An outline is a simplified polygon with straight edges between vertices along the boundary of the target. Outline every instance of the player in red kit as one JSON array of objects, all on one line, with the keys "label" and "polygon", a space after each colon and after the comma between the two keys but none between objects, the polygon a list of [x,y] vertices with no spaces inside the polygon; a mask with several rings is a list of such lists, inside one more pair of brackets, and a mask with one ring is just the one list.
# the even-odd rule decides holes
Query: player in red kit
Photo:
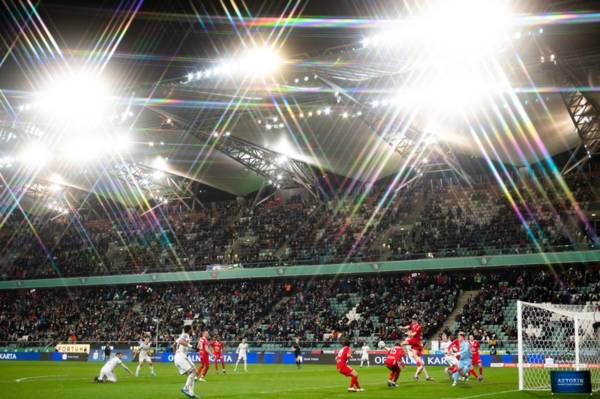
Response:
[{"label": "player in red kit", "polygon": [[452,380],[452,376],[458,369],[458,363],[460,359],[460,342],[457,337],[456,339],[452,340],[448,343],[446,348],[445,359],[448,366],[444,369],[448,375],[450,380]]},{"label": "player in red kit", "polygon": [[204,382],[205,382],[205,377],[207,373],[210,366],[209,359],[209,334],[207,330],[204,330],[201,336],[198,341],[197,350],[198,348],[199,359],[200,365],[197,370],[198,380]]},{"label": "player in red kit", "polygon": [[412,316],[412,320],[410,324],[400,328],[407,333],[408,337],[402,344],[410,346],[412,359],[414,360],[417,366],[416,372],[413,378],[417,382],[422,371],[425,375],[427,381],[432,380],[425,367],[422,356],[423,352],[422,337],[422,330],[420,325],[417,320],[417,316],[416,314]]},{"label": "player in red kit", "polygon": [[[472,375],[479,381],[483,381],[483,368],[481,359],[479,351],[480,347],[480,343],[476,340],[472,334],[469,337],[469,343],[472,356],[472,365],[468,375]],[[475,370],[476,365],[479,370],[479,376]]]},{"label": "player in red kit", "polygon": [[216,339],[212,341],[210,345],[212,349],[214,361],[215,368],[218,374],[218,366],[219,362],[221,363],[222,367],[222,372],[226,374],[225,365],[223,354],[223,349],[224,345],[222,341],[220,341],[219,337],[216,337]]},{"label": "player in red kit", "polygon": [[384,365],[390,370],[390,373],[388,383],[388,387],[395,387],[401,371],[401,367],[404,367],[403,356],[404,358],[405,352],[400,341],[396,342],[394,347],[387,349],[387,354]]},{"label": "player in red kit", "polygon": [[358,379],[358,374],[352,367],[348,366],[348,362],[351,357],[351,352],[350,341],[345,338],[342,342],[343,347],[338,353],[336,357],[337,369],[339,373],[347,377],[351,377],[351,381],[348,390],[350,392],[362,392],[363,390],[360,386]]}]

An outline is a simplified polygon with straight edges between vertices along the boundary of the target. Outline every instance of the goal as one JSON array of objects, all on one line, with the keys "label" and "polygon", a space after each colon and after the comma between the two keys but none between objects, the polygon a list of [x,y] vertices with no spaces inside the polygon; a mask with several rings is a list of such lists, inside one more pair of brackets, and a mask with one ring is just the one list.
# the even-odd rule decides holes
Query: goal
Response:
[{"label": "goal", "polygon": [[592,391],[600,391],[600,312],[598,308],[598,304],[590,303],[586,305],[563,305],[544,303],[530,303],[517,301],[518,365],[519,390],[550,390],[551,386],[550,377],[550,370],[590,370],[592,382]]}]

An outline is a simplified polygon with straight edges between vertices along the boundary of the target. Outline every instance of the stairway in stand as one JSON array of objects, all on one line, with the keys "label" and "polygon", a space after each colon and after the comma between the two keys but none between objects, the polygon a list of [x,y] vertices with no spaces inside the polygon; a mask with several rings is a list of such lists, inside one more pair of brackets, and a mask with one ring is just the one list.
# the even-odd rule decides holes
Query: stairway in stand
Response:
[{"label": "stairway in stand", "polygon": [[456,317],[463,309],[470,299],[475,297],[479,294],[480,290],[473,290],[469,291],[462,291],[459,296],[457,300],[454,308],[442,326],[437,330],[435,334],[431,336],[433,339],[437,339],[444,330],[448,329],[453,332]]}]

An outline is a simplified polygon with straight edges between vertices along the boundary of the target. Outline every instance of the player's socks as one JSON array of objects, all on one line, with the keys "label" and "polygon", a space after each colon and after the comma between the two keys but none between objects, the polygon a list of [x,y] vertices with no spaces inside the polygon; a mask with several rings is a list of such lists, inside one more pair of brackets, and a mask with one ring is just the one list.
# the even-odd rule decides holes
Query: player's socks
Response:
[{"label": "player's socks", "polygon": [[431,378],[427,371],[425,367],[423,366],[422,370],[425,375],[426,380],[430,380]]},{"label": "player's socks", "polygon": [[480,366],[479,369],[479,375],[482,376],[483,376],[483,367]]},{"label": "player's socks", "polygon": [[151,375],[156,376],[156,375],[153,365],[150,366]]},{"label": "player's socks", "polygon": [[195,377],[194,373],[190,373],[192,374],[189,374],[186,383],[186,388],[189,393],[193,395],[194,395]]},{"label": "player's socks", "polygon": [[469,371],[469,375],[471,375],[475,378],[477,379],[478,378],[478,374],[476,373],[474,369],[470,369]]},{"label": "player's socks", "polygon": [[135,372],[135,376],[138,377],[139,375],[140,369],[140,365],[138,365]]}]

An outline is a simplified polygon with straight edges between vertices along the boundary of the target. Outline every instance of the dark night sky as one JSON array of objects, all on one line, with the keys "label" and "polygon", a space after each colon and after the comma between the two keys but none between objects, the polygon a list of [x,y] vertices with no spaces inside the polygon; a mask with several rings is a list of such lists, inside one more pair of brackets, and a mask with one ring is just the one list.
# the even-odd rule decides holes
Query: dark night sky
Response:
[{"label": "dark night sky", "polygon": [[[109,65],[109,71],[122,77],[120,83],[134,85],[154,81],[161,78],[176,78],[225,53],[240,43],[235,31],[226,20],[217,21],[204,17],[205,28],[194,15],[226,16],[225,10],[219,1],[148,1],[142,4],[140,11],[128,30]],[[109,25],[119,4],[133,4],[135,1],[97,1],[91,2],[56,0],[41,0],[38,6],[39,14],[61,48],[73,50],[84,50],[92,48],[105,28]],[[384,18],[399,14],[403,1],[334,1],[315,0],[299,2],[302,17],[314,16],[352,18]],[[284,46],[286,55],[291,56],[305,52],[317,53],[321,50],[333,46],[356,43],[367,33],[358,29],[336,28],[296,28],[287,38]],[[600,51],[600,38],[597,24],[591,25],[566,26],[549,29],[546,38],[557,50],[576,55]],[[31,89],[32,83],[25,78],[35,73],[36,64],[26,58],[26,47],[21,41],[0,69],[0,88]],[[529,5],[530,10],[538,12],[550,9],[563,10],[600,10],[600,1],[549,1],[532,0]],[[236,2],[241,8],[244,3],[254,17],[278,16],[284,12],[288,3],[284,1],[248,1],[243,3]],[[10,17],[8,12],[0,12],[1,54],[6,54],[8,45],[15,40],[17,24]],[[15,11],[17,1],[7,2]],[[261,29],[258,34],[267,34],[270,29]],[[122,21],[124,15],[120,14],[117,19]]]}]

